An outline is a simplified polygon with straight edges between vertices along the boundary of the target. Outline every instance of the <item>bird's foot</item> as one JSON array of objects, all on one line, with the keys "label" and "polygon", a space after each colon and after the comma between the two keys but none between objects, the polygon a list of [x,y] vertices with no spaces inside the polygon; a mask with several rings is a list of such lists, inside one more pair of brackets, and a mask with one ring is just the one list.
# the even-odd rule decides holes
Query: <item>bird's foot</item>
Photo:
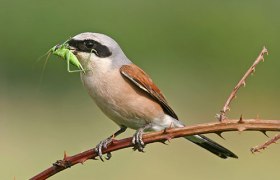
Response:
[{"label": "bird's foot", "polygon": [[132,139],[132,144],[133,142],[134,146],[133,150],[138,150],[140,152],[144,152],[145,145],[142,139],[144,129],[142,128],[141,128],[137,130]]},{"label": "bird's foot", "polygon": [[[108,145],[112,142],[113,138],[114,137],[110,137],[102,141],[96,146],[95,151],[99,157],[100,159],[100,160],[104,162],[104,160],[102,156],[103,152],[102,153],[102,149],[107,149]],[[106,156],[108,156],[104,158],[107,160],[109,160],[112,156],[110,152],[109,153],[108,152]]]}]

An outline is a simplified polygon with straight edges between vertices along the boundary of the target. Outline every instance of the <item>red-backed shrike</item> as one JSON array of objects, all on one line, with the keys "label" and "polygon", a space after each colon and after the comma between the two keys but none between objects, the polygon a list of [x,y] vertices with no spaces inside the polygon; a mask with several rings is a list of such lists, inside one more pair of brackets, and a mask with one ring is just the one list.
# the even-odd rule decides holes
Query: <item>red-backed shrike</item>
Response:
[{"label": "red-backed shrike", "polygon": [[[103,34],[86,32],[79,34],[72,38],[68,41],[69,47],[76,56],[84,68],[89,70],[81,74],[81,79],[90,96],[104,113],[120,127],[120,130],[115,133],[111,136],[98,144],[96,150],[102,160],[102,148],[106,148],[113,138],[125,131],[128,127],[136,130],[133,140],[136,149],[143,152],[144,144],[142,140],[142,135],[144,131],[159,131],[171,127],[183,127],[184,125],[179,119],[167,102],[165,98],[157,86],[153,82],[149,76],[140,68],[131,62],[126,56],[115,40]],[[196,135],[184,137],[188,140],[202,147],[220,157],[224,159],[228,157],[237,158],[235,154],[213,141],[202,135]]]}]

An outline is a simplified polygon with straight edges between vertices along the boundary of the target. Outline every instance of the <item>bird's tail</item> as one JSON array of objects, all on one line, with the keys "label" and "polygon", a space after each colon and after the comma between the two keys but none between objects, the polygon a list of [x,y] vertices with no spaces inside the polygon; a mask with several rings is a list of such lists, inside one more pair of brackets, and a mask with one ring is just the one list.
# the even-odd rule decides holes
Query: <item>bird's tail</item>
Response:
[{"label": "bird's tail", "polygon": [[194,135],[192,136],[186,136],[185,138],[190,141],[209,151],[214,154],[220,157],[221,158],[225,159],[229,157],[234,158],[238,158],[238,156],[234,154],[234,153],[222,146],[210,139],[205,136],[201,135]]}]

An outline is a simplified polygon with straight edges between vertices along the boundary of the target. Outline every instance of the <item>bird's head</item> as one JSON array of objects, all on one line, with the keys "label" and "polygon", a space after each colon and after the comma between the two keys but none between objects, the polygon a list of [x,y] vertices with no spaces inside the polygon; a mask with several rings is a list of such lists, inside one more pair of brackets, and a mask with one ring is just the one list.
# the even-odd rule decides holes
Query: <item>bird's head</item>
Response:
[{"label": "bird's head", "polygon": [[109,70],[114,68],[118,68],[125,64],[129,64],[130,62],[125,55],[120,47],[117,42],[110,37],[104,34],[87,32],[83,33],[77,35],[67,41],[69,48],[72,52],[77,58],[85,69],[88,69],[94,71],[100,69],[103,71]]}]

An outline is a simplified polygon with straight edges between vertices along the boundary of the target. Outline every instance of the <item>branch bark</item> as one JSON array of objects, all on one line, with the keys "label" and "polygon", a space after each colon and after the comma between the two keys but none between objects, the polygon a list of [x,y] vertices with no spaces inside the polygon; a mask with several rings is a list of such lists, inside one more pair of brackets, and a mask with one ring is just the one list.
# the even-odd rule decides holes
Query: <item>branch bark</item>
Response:
[{"label": "branch bark", "polygon": [[264,46],[262,50],[252,65],[246,72],[244,75],[238,83],[234,88],[233,90],[226,101],[221,111],[220,110],[220,114],[217,114],[217,118],[221,121],[222,121],[227,118],[225,117],[226,112],[230,110],[230,104],[234,98],[235,98],[238,91],[241,87],[246,85],[246,80],[251,74],[255,72],[255,69],[258,64],[262,61],[264,61],[264,55],[269,53],[268,52],[267,50]]},{"label": "branch bark", "polygon": [[[164,142],[174,138],[178,138],[191,135],[200,134],[216,133],[219,134],[223,132],[232,131],[236,131],[240,132],[245,131],[259,131],[263,132],[270,131],[280,131],[280,120],[270,120],[248,119],[227,120],[220,122],[215,122],[195,125],[182,128],[177,128],[167,129],[164,131],[150,133],[144,134],[143,139],[144,143],[148,144],[156,142]],[[90,159],[95,159],[96,155],[94,148],[72,156],[67,156],[65,153],[63,159],[59,160],[50,167],[37,175],[31,178],[31,180],[39,180],[46,179],[52,176],[61,171],[71,167],[79,163],[83,163]],[[114,140],[103,152],[103,154],[130,147],[133,147],[132,141],[131,143],[132,137],[119,140]]]},{"label": "branch bark", "polygon": [[262,150],[266,149],[266,148],[272,144],[275,144],[280,138],[280,134],[277,135],[267,141],[261,145],[259,145],[250,149],[250,150],[252,153],[259,152]]}]

